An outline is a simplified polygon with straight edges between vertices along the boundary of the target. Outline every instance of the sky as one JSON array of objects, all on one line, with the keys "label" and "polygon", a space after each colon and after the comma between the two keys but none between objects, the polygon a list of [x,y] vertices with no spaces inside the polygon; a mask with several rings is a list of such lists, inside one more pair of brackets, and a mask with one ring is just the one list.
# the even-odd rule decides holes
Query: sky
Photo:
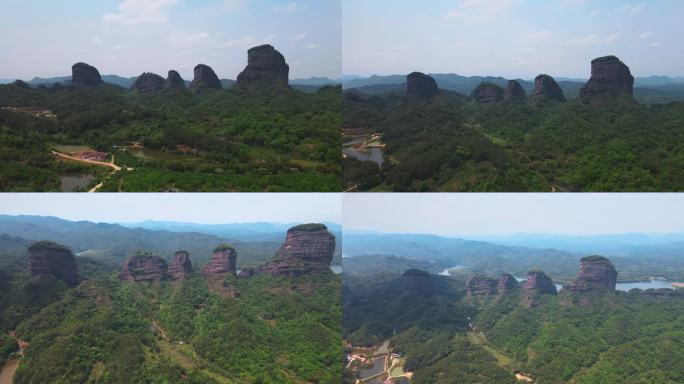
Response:
[{"label": "sky", "polygon": [[649,194],[604,193],[600,194],[584,193],[567,194],[545,193],[420,193],[416,194],[404,193],[348,193],[343,195],[343,231],[367,231],[393,233],[433,234],[443,236],[466,236],[532,234],[593,235],[639,233],[684,233],[684,194],[653,193]]},{"label": "sky", "polygon": [[194,66],[200,63],[210,65],[221,78],[235,79],[247,62],[247,49],[263,43],[270,43],[284,55],[290,66],[290,79],[323,76],[339,79],[341,68],[341,0],[59,0],[0,0],[0,79],[31,79],[35,76],[48,77],[70,75],[72,64],[81,61],[96,66],[103,75],[137,76],[143,72],[155,72],[165,77],[169,69],[177,69],[186,80],[191,80]]},{"label": "sky", "polygon": [[392,0],[343,0],[343,73],[347,75],[406,74],[415,71],[430,73],[455,73],[468,76],[485,75],[530,79],[543,72],[556,77],[589,78],[591,59],[610,54],[617,56],[628,65],[635,76],[667,75],[684,77],[684,22],[684,1],[677,0]]},{"label": "sky", "polygon": [[148,220],[171,221],[206,224],[221,224],[254,222],[293,223],[328,222],[341,223],[341,198],[339,194],[314,193],[186,193],[173,194],[158,193],[68,194],[36,193],[32,194],[12,193],[3,193],[0,197],[0,215],[28,215],[53,216],[68,220],[117,223],[130,223]]}]

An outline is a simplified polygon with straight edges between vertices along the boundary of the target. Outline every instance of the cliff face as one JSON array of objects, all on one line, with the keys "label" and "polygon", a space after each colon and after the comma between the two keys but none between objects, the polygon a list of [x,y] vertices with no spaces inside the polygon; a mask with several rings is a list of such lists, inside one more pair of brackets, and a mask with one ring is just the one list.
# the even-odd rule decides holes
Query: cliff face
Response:
[{"label": "cliff face", "polygon": [[471,96],[474,100],[480,103],[485,103],[498,102],[503,100],[505,91],[503,88],[498,85],[493,83],[485,82],[481,83],[472,91]]},{"label": "cliff face", "polygon": [[257,268],[256,273],[277,276],[288,276],[292,277],[299,276],[309,273],[331,273],[330,264],[333,257],[335,246],[335,236],[331,234],[323,224],[304,224],[289,229],[285,240],[271,262],[262,265]]},{"label": "cliff face", "polygon": [[248,49],[248,63],[246,67],[237,77],[237,86],[247,86],[260,85],[271,86],[288,87],[289,79],[289,67],[285,60],[284,56],[271,45],[266,44]]},{"label": "cliff face", "polygon": [[169,267],[168,272],[169,276],[174,280],[180,280],[185,278],[188,274],[192,273],[192,265],[188,251],[177,251],[174,255],[174,257]]},{"label": "cliff face", "polygon": [[525,91],[519,83],[518,81],[514,80],[509,80],[507,83],[507,87],[504,94],[504,100],[524,100],[527,96]]},{"label": "cliff face", "polygon": [[165,81],[165,89],[185,89],[186,87],[185,81],[182,78],[178,72],[174,70],[169,70],[167,78]]},{"label": "cliff face", "polygon": [[430,76],[420,72],[413,72],[407,76],[406,82],[407,86],[406,90],[409,95],[418,97],[423,98],[431,98],[438,94],[438,88],[436,83],[434,79]]},{"label": "cliff face", "polygon": [[237,251],[231,246],[227,244],[222,244],[214,249],[211,260],[203,269],[204,274],[208,276],[223,275],[229,274],[234,275],[236,274],[236,265]]},{"label": "cliff face", "polygon": [[497,280],[492,279],[487,277],[479,276],[474,276],[469,278],[466,282],[466,287],[467,295],[471,296],[476,295],[488,295],[496,293],[497,289]]},{"label": "cliff face", "polygon": [[125,261],[122,268],[122,272],[119,274],[120,279],[132,282],[158,282],[167,277],[168,267],[166,261],[161,257],[149,254],[138,254],[128,257]]},{"label": "cliff face", "polygon": [[523,286],[523,290],[530,293],[535,292],[543,294],[557,294],[557,290],[551,279],[542,271],[530,271],[527,275],[527,280]]},{"label": "cliff face", "polygon": [[32,277],[44,275],[51,275],[71,286],[78,284],[79,278],[77,267],[73,253],[66,247],[50,241],[40,241],[28,247],[30,270]]},{"label": "cliff face", "polygon": [[131,91],[142,93],[147,93],[160,91],[164,89],[166,81],[163,77],[153,73],[144,73],[139,76],[131,87]]},{"label": "cliff face", "polygon": [[606,258],[599,256],[588,256],[581,259],[580,267],[577,276],[576,280],[564,287],[570,291],[578,293],[595,292],[611,292],[615,291],[617,276],[617,272],[611,262]]},{"label": "cliff face", "polygon": [[194,78],[189,88],[194,90],[201,89],[221,89],[222,87],[220,81],[215,73],[212,68],[208,66],[203,64],[198,64],[194,69]]},{"label": "cliff face", "polygon": [[519,289],[519,285],[516,279],[512,275],[508,274],[503,274],[499,279],[497,285],[497,293],[503,294]]},{"label": "cliff face", "polygon": [[103,84],[99,71],[96,68],[85,63],[80,62],[72,65],[72,85],[79,87],[92,87],[97,86]]},{"label": "cliff face", "polygon": [[537,103],[551,100],[556,101],[560,101],[562,102],[566,100],[561,89],[554,79],[550,76],[543,74],[539,74],[535,79],[535,84],[533,96],[534,99]]},{"label": "cliff face", "polygon": [[580,91],[580,98],[584,101],[592,103],[600,102],[607,97],[615,97],[622,94],[632,96],[633,92],[634,77],[631,74],[629,67],[626,65],[615,56],[606,56],[592,60],[591,65],[591,77],[587,83]]}]

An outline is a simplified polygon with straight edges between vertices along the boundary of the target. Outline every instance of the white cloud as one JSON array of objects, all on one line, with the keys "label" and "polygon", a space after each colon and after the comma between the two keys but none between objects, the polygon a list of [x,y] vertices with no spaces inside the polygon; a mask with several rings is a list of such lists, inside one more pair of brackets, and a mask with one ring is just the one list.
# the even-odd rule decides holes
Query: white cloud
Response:
[{"label": "white cloud", "polygon": [[102,40],[98,37],[93,37],[90,42],[90,45],[93,46],[101,45],[102,44]]},{"label": "white cloud", "polygon": [[661,47],[664,45],[660,42],[654,42],[649,44],[650,47]]},{"label": "white cloud", "polygon": [[116,52],[120,50],[121,48],[121,46],[114,46],[113,48],[112,46],[112,51]]},{"label": "white cloud", "polygon": [[610,43],[616,41],[620,38],[620,33],[614,33],[607,36],[602,37],[595,34],[591,34],[586,36],[570,40],[564,45],[570,46],[593,45],[598,45]]},{"label": "white cloud", "polygon": [[306,33],[303,33],[296,35],[294,39],[295,40],[301,40],[307,37],[308,35]]},{"label": "white cloud", "polygon": [[238,10],[245,6],[247,2],[247,0],[222,0],[221,5],[220,3],[219,8],[220,10],[229,12]]},{"label": "white cloud", "polygon": [[639,39],[644,39],[649,37],[653,35],[652,32],[643,32],[636,37]]},{"label": "white cloud", "polygon": [[227,41],[223,45],[226,47],[241,47],[239,48],[249,47],[272,42],[277,36],[272,34],[263,38],[257,38],[252,35],[247,35],[240,38]]},{"label": "white cloud", "polygon": [[274,12],[281,13],[288,13],[288,14],[296,12],[299,8],[298,4],[293,2],[283,6],[277,6],[272,8]]},{"label": "white cloud", "polygon": [[445,20],[456,20],[476,22],[485,21],[496,17],[513,4],[515,0],[461,0],[457,7],[449,10],[441,16]]},{"label": "white cloud", "polygon": [[540,31],[528,34],[525,38],[525,41],[529,43],[539,43],[543,42],[548,41],[550,40],[553,34],[552,31],[546,30],[542,30],[544,31]]},{"label": "white cloud", "polygon": [[149,23],[162,23],[168,20],[168,9],[178,3],[178,0],[124,0],[118,7],[119,12],[105,14],[103,20],[107,22],[128,24]]},{"label": "white cloud", "polygon": [[311,43],[307,45],[307,48],[312,49],[318,48],[321,45],[317,43]]},{"label": "white cloud", "polygon": [[645,8],[646,4],[642,2],[643,3],[633,4],[627,4],[623,5],[620,9],[625,12],[629,13],[634,14],[640,13]]}]

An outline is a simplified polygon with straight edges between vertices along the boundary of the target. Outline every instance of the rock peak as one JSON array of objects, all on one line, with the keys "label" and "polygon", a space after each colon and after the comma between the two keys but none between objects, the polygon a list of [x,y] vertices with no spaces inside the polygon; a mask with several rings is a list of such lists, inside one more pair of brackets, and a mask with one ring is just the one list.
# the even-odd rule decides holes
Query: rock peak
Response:
[{"label": "rock peak", "polygon": [[268,44],[257,46],[248,50],[248,63],[244,70],[238,75],[236,85],[241,86],[251,86],[255,85],[270,86],[289,87],[289,67],[285,60],[284,56],[272,46]]},{"label": "rock peak", "polygon": [[103,84],[103,82],[99,72],[96,68],[83,62],[79,62],[72,66],[72,84],[77,87],[94,87]]},{"label": "rock peak", "polygon": [[174,280],[180,280],[185,278],[188,274],[192,273],[192,265],[188,251],[181,250],[174,253],[174,257],[169,267],[168,272],[169,276]]},{"label": "rock peak", "polygon": [[229,274],[234,275],[236,274],[236,266],[237,252],[234,247],[226,243],[224,243],[216,247],[213,252],[211,261],[203,268],[204,274],[208,276],[225,275]]},{"label": "rock peak", "polygon": [[221,89],[222,87],[220,81],[218,77],[212,68],[204,64],[198,64],[194,69],[194,77],[189,89],[197,90],[195,89]]},{"label": "rock peak", "polygon": [[257,268],[256,273],[277,276],[284,276],[295,277],[310,273],[331,273],[330,266],[335,251],[335,236],[327,230],[326,226],[322,224],[304,224],[290,228],[287,232],[286,238],[274,257],[273,261],[262,265]]},{"label": "rock peak", "polygon": [[69,285],[76,285],[80,281],[74,256],[70,249],[65,246],[49,241],[40,241],[33,244],[28,247],[30,271],[33,277],[44,275],[51,275],[58,279],[63,281]]},{"label": "rock peak", "polygon": [[438,91],[437,85],[434,79],[430,76],[420,72],[411,72],[406,79],[406,90],[409,95],[424,98],[431,98],[437,95]]},{"label": "rock peak", "polygon": [[502,274],[498,281],[497,286],[497,293],[503,294],[519,289],[519,285],[516,279],[512,275],[508,274]]},{"label": "rock peak", "polygon": [[629,67],[622,62],[618,57],[612,55],[597,58],[591,61],[591,77],[584,87],[580,91],[580,98],[584,101],[592,103],[600,102],[605,96],[614,97],[623,94],[633,96],[633,90],[634,78],[631,73]]},{"label": "rock peak", "polygon": [[502,101],[504,97],[505,90],[498,85],[491,82],[482,82],[472,91],[471,96],[472,98],[479,103],[489,103]]},{"label": "rock peak", "polygon": [[482,276],[472,276],[466,281],[465,286],[468,296],[481,295],[488,295],[496,293],[497,289],[497,280],[488,277]]},{"label": "rock peak", "polygon": [[527,96],[525,91],[519,83],[518,81],[514,80],[509,80],[504,94],[504,100],[524,100]]},{"label": "rock peak", "polygon": [[557,294],[557,290],[551,279],[542,271],[530,271],[527,275],[527,279],[523,287],[526,292],[536,292],[544,294]]},{"label": "rock peak", "polygon": [[145,72],[138,77],[132,86],[130,90],[136,92],[142,93],[146,93],[157,92],[163,90],[165,86],[165,79],[159,75],[152,73]]},{"label": "rock peak", "polygon": [[617,278],[617,272],[610,260],[601,256],[593,255],[582,258],[576,280],[563,287],[572,292],[582,293],[589,292],[598,292],[615,291]]},{"label": "rock peak", "polygon": [[556,82],[551,76],[544,74],[539,74],[535,79],[535,84],[533,96],[535,102],[542,102],[552,100],[564,102],[566,99],[563,94],[562,90]]},{"label": "rock peak", "polygon": [[131,282],[158,282],[166,278],[167,278],[168,266],[166,261],[159,256],[154,255],[148,252],[139,252],[136,254],[128,257],[124,262],[122,267],[122,271],[119,275],[120,279]]},{"label": "rock peak", "polygon": [[167,78],[165,82],[165,89],[185,89],[186,87],[185,81],[182,78],[178,72],[174,70],[170,70],[168,73]]}]

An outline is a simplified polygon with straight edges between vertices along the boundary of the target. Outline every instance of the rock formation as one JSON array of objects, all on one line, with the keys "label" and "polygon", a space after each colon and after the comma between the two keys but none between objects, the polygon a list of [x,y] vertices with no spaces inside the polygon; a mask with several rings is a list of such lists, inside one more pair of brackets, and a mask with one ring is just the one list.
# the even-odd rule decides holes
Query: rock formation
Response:
[{"label": "rock formation", "polygon": [[220,81],[215,73],[212,68],[208,66],[203,64],[198,64],[194,69],[194,78],[189,88],[194,90],[201,89],[221,89],[222,87]]},{"label": "rock formation", "polygon": [[496,84],[489,82],[482,82],[472,91],[471,96],[474,100],[480,103],[485,103],[498,102],[503,100],[505,91],[503,88]]},{"label": "rock formation", "polygon": [[624,63],[614,56],[606,56],[592,60],[591,65],[591,76],[588,82],[580,91],[580,97],[583,101],[594,102],[599,101],[607,96],[612,97],[618,96],[622,94],[633,95],[633,90],[634,78],[631,74],[630,70]]},{"label": "rock formation", "polygon": [[208,276],[225,275],[229,274],[234,275],[236,274],[236,265],[237,251],[230,244],[222,244],[214,249],[211,261],[203,269],[204,274]]},{"label": "rock formation", "polygon": [[286,238],[272,261],[258,267],[255,273],[276,276],[282,276],[295,277],[310,273],[331,273],[330,266],[333,257],[335,246],[335,236],[328,231],[326,226],[322,224],[304,224],[289,228]]},{"label": "rock formation", "polygon": [[527,279],[522,289],[527,293],[531,293],[535,292],[543,294],[557,294],[557,290],[551,279],[542,271],[530,271],[527,275]]},{"label": "rock formation", "polygon": [[535,84],[533,97],[536,102],[542,102],[550,100],[561,101],[566,101],[566,100],[561,89],[554,79],[550,76],[543,74],[539,74],[535,79]]},{"label": "rock formation", "polygon": [[256,85],[288,87],[289,81],[289,67],[285,60],[284,56],[271,45],[266,44],[248,49],[248,63],[246,67],[237,77],[237,86],[252,86]]},{"label": "rock formation", "polygon": [[166,262],[163,258],[147,253],[140,253],[128,257],[124,262],[121,273],[119,275],[120,279],[132,282],[158,282],[168,277],[168,267]]},{"label": "rock formation", "polygon": [[174,280],[179,280],[183,279],[192,272],[192,264],[188,252],[183,250],[175,252],[174,257],[169,267],[168,272],[169,276]]},{"label": "rock formation", "polygon": [[147,72],[140,75],[136,80],[132,86],[130,90],[135,92],[146,93],[155,92],[163,90],[166,82],[164,78],[156,74]]},{"label": "rock formation", "polygon": [[518,81],[514,80],[509,80],[504,94],[504,100],[522,100],[526,99],[527,95],[526,95],[525,91],[519,83]]},{"label": "rock formation", "polygon": [[512,275],[508,274],[503,274],[499,279],[497,285],[497,293],[503,294],[519,289],[519,285],[516,279]]},{"label": "rock formation", "polygon": [[435,96],[438,92],[438,88],[436,83],[434,79],[430,76],[420,72],[414,72],[407,75],[406,88],[408,94],[414,96],[425,98],[430,98]]},{"label": "rock formation", "polygon": [[85,63],[80,62],[72,65],[72,85],[79,87],[92,87],[97,86],[103,84],[99,71],[96,68]]},{"label": "rock formation", "polygon": [[35,243],[28,247],[30,270],[32,277],[44,275],[51,275],[58,279],[63,281],[69,285],[76,285],[80,281],[74,256],[70,249],[62,245],[48,241],[41,241]]},{"label": "rock formation", "polygon": [[578,293],[615,291],[617,276],[617,272],[612,264],[607,258],[600,256],[588,256],[581,259],[580,266],[576,280],[565,286],[567,290]]},{"label": "rock formation", "polygon": [[476,295],[487,295],[496,293],[497,289],[497,280],[482,276],[473,276],[468,279],[465,284],[467,293],[469,296]]},{"label": "rock formation", "polygon": [[178,72],[174,70],[169,70],[167,78],[165,82],[165,88],[168,89],[185,89],[186,87],[185,81],[182,78]]}]

